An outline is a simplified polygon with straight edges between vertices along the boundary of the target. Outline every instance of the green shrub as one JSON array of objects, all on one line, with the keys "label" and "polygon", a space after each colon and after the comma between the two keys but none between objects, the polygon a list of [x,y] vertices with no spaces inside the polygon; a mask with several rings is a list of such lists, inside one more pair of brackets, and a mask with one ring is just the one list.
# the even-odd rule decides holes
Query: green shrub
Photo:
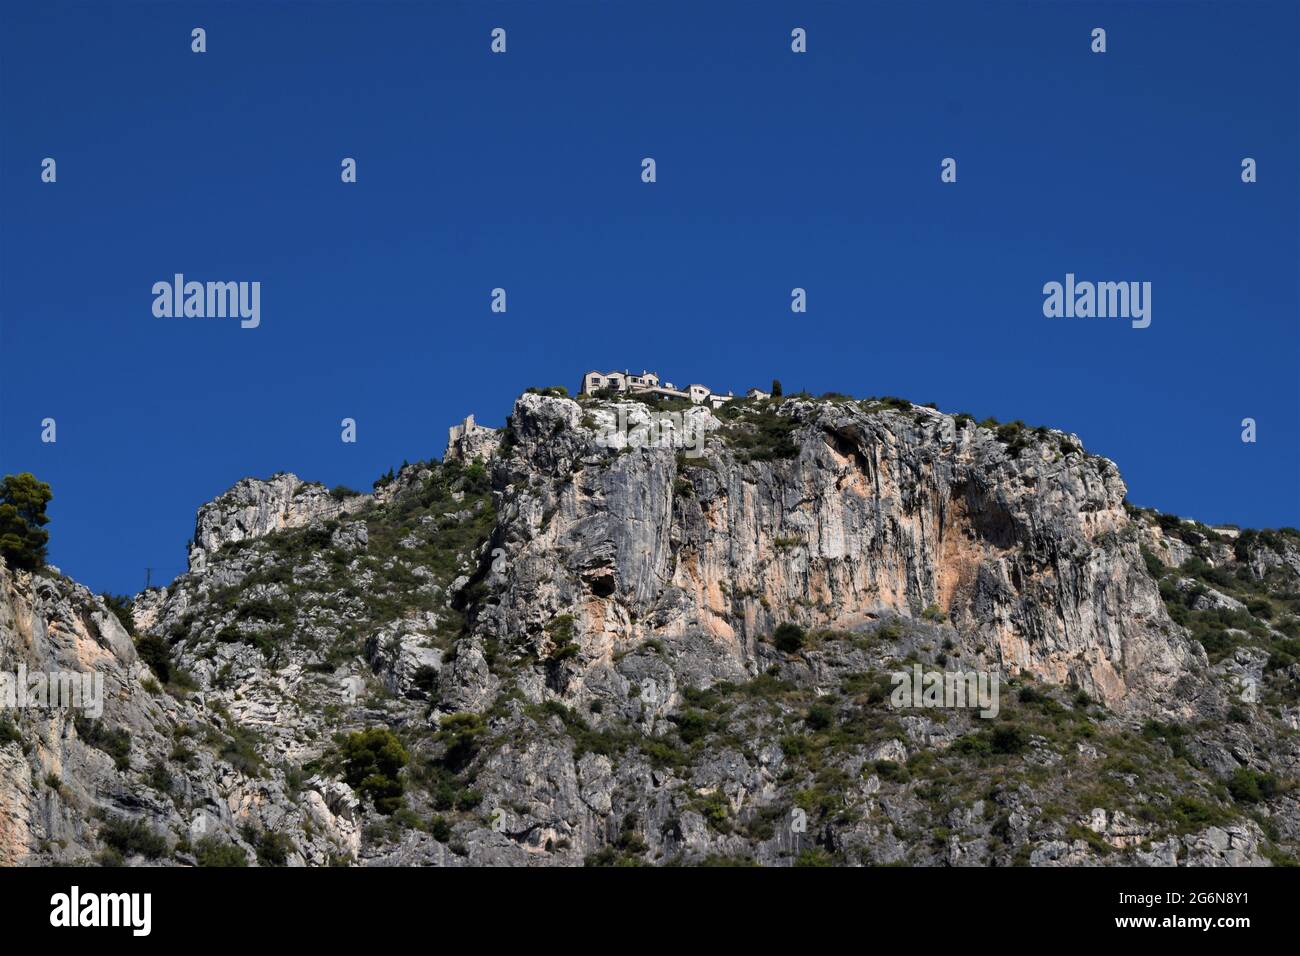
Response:
[{"label": "green shrub", "polygon": [[574,635],[575,617],[570,613],[564,613],[556,616],[546,625],[545,630],[553,643],[554,647],[547,658],[551,663],[556,663],[576,657],[580,651],[580,647],[573,639]]},{"label": "green shrub", "polygon": [[702,711],[690,709],[669,718],[677,727],[679,736],[687,744],[694,743],[707,735],[712,726],[712,721],[708,715]]},{"label": "green shrub", "polygon": [[436,694],[439,680],[439,671],[434,667],[427,665],[422,665],[416,669],[412,677],[413,686],[432,696]]},{"label": "green shrub", "polygon": [[530,394],[536,394],[549,397],[564,398],[569,398],[569,393],[566,386],[560,385],[540,388],[538,387],[530,387],[525,390]]},{"label": "green shrub", "polygon": [[726,445],[734,449],[741,463],[785,460],[797,457],[799,450],[794,441],[794,434],[800,424],[793,416],[779,414],[777,405],[773,403],[757,406],[728,403],[720,412],[722,418],[729,423],[717,433]]},{"label": "green shrub", "polygon": [[894,761],[888,760],[876,760],[873,766],[874,772],[884,781],[903,782],[909,779],[910,775],[906,767]]},{"label": "green shrub", "polygon": [[1274,775],[1262,773],[1248,768],[1238,768],[1228,783],[1228,791],[1237,803],[1258,803],[1276,795],[1279,790],[1279,781]]},{"label": "green shrub", "polygon": [[141,855],[154,860],[167,852],[167,840],[156,832],[143,821],[114,817],[101,825],[98,836],[100,842],[112,848],[123,856]]},{"label": "green shrub", "polygon": [[1015,724],[1001,724],[993,729],[990,739],[990,746],[993,752],[1003,754],[1016,754],[1021,752],[1028,746],[1028,736],[1023,728]]},{"label": "green shrub", "polygon": [[173,778],[162,761],[155,761],[150,767],[147,777],[148,784],[153,789],[164,794],[170,793],[173,783]]},{"label": "green shrub", "polygon": [[454,772],[458,772],[468,765],[477,753],[480,739],[486,729],[485,721],[480,715],[466,712],[451,714],[443,718],[439,726],[438,738],[447,745],[443,760],[444,764]]},{"label": "green shrub", "polygon": [[976,733],[967,735],[957,738],[952,745],[952,750],[956,753],[972,755],[989,754],[992,750],[988,734]]},{"label": "green shrub", "polygon": [[246,853],[235,844],[222,841],[215,837],[209,836],[201,839],[195,844],[194,853],[198,867],[245,867],[249,864]]},{"label": "green shrub", "polygon": [[1099,854],[1104,856],[1110,854],[1115,848],[1110,844],[1099,834],[1090,828],[1073,822],[1067,827],[1066,836],[1068,840],[1073,841],[1081,840],[1088,844],[1090,848]]},{"label": "green shrub", "polygon": [[1258,618],[1271,619],[1274,614],[1272,604],[1268,600],[1261,598],[1252,598],[1247,603],[1247,610]]},{"label": "green shrub", "polygon": [[0,747],[6,746],[7,744],[16,742],[21,744],[22,740],[21,734],[15,726],[6,715],[0,713]]},{"label": "green shrub", "polygon": [[831,867],[835,865],[834,859],[827,851],[820,847],[815,847],[801,851],[793,865],[799,867]]},{"label": "green shrub", "polygon": [[1176,830],[1182,833],[1196,832],[1210,826],[1222,826],[1232,821],[1232,815],[1218,806],[1191,796],[1184,795],[1175,799],[1172,807],[1171,818]]},{"label": "green shrub", "polygon": [[409,755],[396,736],[387,727],[376,727],[350,734],[341,745],[344,780],[360,793],[371,798],[380,813],[391,815],[401,806],[404,787],[398,776],[409,759]]},{"label": "green shrub", "polygon": [[237,615],[238,620],[252,620],[267,623],[291,623],[293,618],[293,610],[287,603],[270,601],[264,598],[255,598],[247,601],[240,605]]},{"label": "green shrub", "polygon": [[556,645],[547,658],[548,663],[556,664],[573,659],[579,656],[581,649],[579,645],[575,642],[570,641],[563,644]]},{"label": "green shrub", "polygon": [[136,629],[131,608],[131,599],[125,596],[115,595],[105,592],[100,595],[107,608],[118,620],[129,635],[136,636]]},{"label": "green shrub", "polygon": [[1021,704],[1038,704],[1049,699],[1045,693],[1037,688],[1030,685],[1027,685],[1020,688],[1017,693],[1017,698]]},{"label": "green shrub", "polygon": [[790,622],[785,622],[778,626],[774,635],[774,643],[777,649],[785,653],[797,653],[804,645],[806,635],[802,627]]},{"label": "green shrub", "polygon": [[265,771],[265,763],[257,749],[259,738],[257,733],[240,725],[222,709],[219,713],[223,720],[228,736],[218,732],[213,728],[209,728],[206,741],[216,749],[219,757],[231,765],[234,769],[251,777],[262,777]]},{"label": "green shrub", "polygon": [[113,760],[117,770],[124,771],[130,767],[131,734],[123,728],[109,728],[102,720],[86,718],[78,715],[73,720],[78,735],[84,743],[109,755]]},{"label": "green shrub", "polygon": [[1026,427],[1022,421],[1018,420],[1009,423],[997,426],[995,433],[997,440],[1005,445],[1008,453],[1013,458],[1018,458],[1022,450],[1030,446],[1030,442],[1026,436]]},{"label": "green shrub", "polygon": [[1143,737],[1149,740],[1162,740],[1168,745],[1175,757],[1186,757],[1188,753],[1185,739],[1187,730],[1179,724],[1161,722],[1150,718],[1144,724],[1142,730]]},{"label": "green shrub", "polygon": [[805,720],[810,729],[817,731],[828,729],[835,721],[835,709],[826,703],[819,702],[813,704],[806,713]]},{"label": "green shrub", "polygon": [[289,856],[296,852],[296,848],[288,835],[278,831],[264,831],[258,836],[255,847],[259,865],[270,867],[282,867],[287,866]]},{"label": "green shrub", "polygon": [[699,813],[713,829],[721,833],[731,833],[733,828],[730,817],[730,807],[726,797],[718,790],[711,793],[694,796],[690,802],[690,808]]},{"label": "green shrub", "polygon": [[165,684],[171,681],[172,673],[170,656],[166,642],[161,638],[155,635],[146,635],[139,638],[136,644],[137,653],[140,657],[154,672],[160,681]]},{"label": "green shrub", "polygon": [[1148,571],[1153,578],[1159,579],[1165,573],[1166,569],[1162,561],[1154,554],[1143,545],[1140,550]]}]

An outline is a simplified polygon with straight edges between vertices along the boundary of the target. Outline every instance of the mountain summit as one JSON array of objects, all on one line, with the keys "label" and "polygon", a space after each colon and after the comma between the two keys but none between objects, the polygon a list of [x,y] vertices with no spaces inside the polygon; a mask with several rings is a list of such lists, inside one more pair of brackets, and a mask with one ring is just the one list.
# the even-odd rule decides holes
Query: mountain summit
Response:
[{"label": "mountain summit", "polygon": [[[701,403],[659,392],[590,391],[573,400],[557,387],[522,394],[503,429],[455,425],[444,456],[383,475],[368,495],[284,475],[244,480],[199,511],[185,575],[127,601],[103,600],[54,571],[0,568],[0,671],[101,672],[104,714],[14,708],[0,715],[0,863],[120,862],[453,865],[698,864],[1264,864],[1295,860],[1300,821],[1294,790],[1300,723],[1300,533],[1221,530],[1131,507],[1117,466],[1064,432],[948,414],[901,400],[768,394]],[[949,691],[979,685],[983,707]]]}]

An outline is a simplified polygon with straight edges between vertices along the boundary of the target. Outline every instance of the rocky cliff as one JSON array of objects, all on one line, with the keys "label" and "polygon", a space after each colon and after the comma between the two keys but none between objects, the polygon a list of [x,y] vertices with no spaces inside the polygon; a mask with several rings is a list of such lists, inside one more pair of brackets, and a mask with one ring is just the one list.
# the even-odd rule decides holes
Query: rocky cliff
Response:
[{"label": "rocky cliff", "polygon": [[[106,678],[103,716],[15,708],[0,719],[0,861],[33,864],[65,861],[282,864],[541,865],[665,863],[1040,865],[1137,864],[1247,865],[1294,860],[1300,829],[1294,780],[1300,760],[1300,534],[1219,530],[1128,507],[1118,468],[1060,431],[969,419],[894,399],[794,398],[734,402],[720,410],[527,392],[502,430],[456,434],[444,460],[406,466],[364,495],[283,476],[243,482],[199,511],[187,574],[115,608],[52,571],[31,575],[0,569],[0,670],[95,670]],[[896,673],[996,675],[1001,690],[996,714],[893,698]]]}]

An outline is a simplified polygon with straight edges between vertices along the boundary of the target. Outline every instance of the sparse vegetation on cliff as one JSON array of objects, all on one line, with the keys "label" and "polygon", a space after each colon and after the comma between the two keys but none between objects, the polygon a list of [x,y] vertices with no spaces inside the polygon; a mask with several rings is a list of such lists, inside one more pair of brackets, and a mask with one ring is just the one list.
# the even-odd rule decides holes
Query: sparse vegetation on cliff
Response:
[{"label": "sparse vegetation on cliff", "polygon": [[[288,475],[242,483],[199,513],[190,572],[164,591],[100,600],[51,574],[19,596],[55,627],[32,628],[42,655],[94,651],[117,690],[101,720],[78,719],[75,733],[39,739],[26,717],[0,720],[5,758],[32,764],[21,780],[50,802],[109,787],[133,801],[131,815],[100,822],[65,847],[34,841],[29,853],[42,861],[114,863],[152,853],[202,865],[466,864],[671,865],[1031,864],[1041,865],[1287,862],[1296,856],[1288,749],[1300,674],[1300,535],[1211,529],[1126,506],[1110,463],[1074,454],[1058,431],[956,418],[898,399],[790,396],[724,405],[704,459],[672,451],[611,455],[591,444],[599,396],[575,403],[545,389],[519,399],[506,440],[484,462],[422,461],[382,476],[376,495],[334,494]],[[899,674],[997,673],[997,713],[893,697]],[[105,606],[134,638],[135,652],[104,619]],[[221,793],[233,812],[214,812],[209,793]],[[201,694],[176,685],[183,668]]]}]

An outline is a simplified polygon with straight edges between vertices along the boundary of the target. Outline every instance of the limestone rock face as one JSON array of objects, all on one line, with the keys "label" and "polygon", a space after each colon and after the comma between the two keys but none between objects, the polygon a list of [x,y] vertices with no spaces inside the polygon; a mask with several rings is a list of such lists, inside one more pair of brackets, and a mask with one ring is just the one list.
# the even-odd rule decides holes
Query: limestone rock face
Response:
[{"label": "limestone rock face", "polygon": [[460,425],[449,428],[449,438],[443,460],[468,463],[476,460],[485,462],[495,454],[501,442],[501,436],[497,430],[476,424],[473,415],[469,415]]},{"label": "limestone rock face", "polygon": [[258,538],[277,531],[303,527],[318,520],[352,513],[363,507],[372,496],[354,493],[337,496],[320,484],[303,482],[293,474],[280,473],[267,480],[244,478],[220,497],[200,508],[196,519],[194,536],[189,548],[189,567],[191,572],[201,572],[206,568],[211,555],[225,545]]},{"label": "limestone rock face", "polygon": [[714,420],[706,457],[693,460],[672,447],[613,453],[596,442],[576,401],[525,394],[514,408],[512,448],[496,460],[494,479],[504,492],[496,542],[504,548],[506,567],[496,602],[479,621],[483,634],[542,645],[546,623],[573,608],[585,660],[600,661],[651,636],[710,635],[742,664],[753,657],[755,641],[789,619],[809,628],[854,628],[887,611],[918,618],[927,608],[951,619],[967,647],[1011,673],[1079,687],[1111,706],[1143,710],[1168,703],[1165,691],[1204,664],[1173,624],[1143,563],[1123,502],[1126,489],[1115,466],[1108,460],[1033,446],[1014,457],[988,431],[939,415],[915,415],[821,403],[785,403],[780,410],[793,424],[798,453],[784,460],[744,462],[715,435],[722,424]]},{"label": "limestone rock face", "polygon": [[[218,851],[261,865],[555,865],[718,862],[953,865],[1264,865],[1300,857],[1300,651],[1300,533],[1217,530],[1129,506],[1117,467],[1060,431],[983,423],[895,400],[748,399],[719,408],[525,393],[503,429],[454,426],[445,461],[416,462],[380,478],[372,496],[338,491],[285,474],[243,481],[198,511],[188,573],[121,608],[49,568],[34,575],[0,566],[0,696],[7,672],[89,672],[104,680],[102,715],[45,707],[0,709],[0,864],[199,864]],[[997,689],[992,709],[893,693],[904,675],[980,675]],[[401,764],[389,780],[350,749],[385,731],[385,755]]]},{"label": "limestone rock face", "polygon": [[[308,808],[288,798],[283,774],[265,768],[255,773],[244,763],[238,771],[219,751],[260,720],[255,700],[237,706],[210,708],[203,694],[176,696],[160,687],[152,670],[141,660],[131,636],[98,596],[63,576],[9,570],[0,559],[0,674],[89,675],[103,682],[101,711],[38,700],[0,713],[0,865],[83,864],[124,852],[126,863],[183,861],[187,839],[204,834],[253,852],[240,833],[286,827],[298,831],[308,819]],[[289,861],[327,863],[330,853],[345,851],[351,831],[323,832],[317,829],[311,837],[298,832]],[[122,822],[132,822],[159,836],[158,857],[117,850],[109,831]],[[217,750],[208,752],[193,742],[207,738]],[[275,675],[286,690],[293,675]]]}]

